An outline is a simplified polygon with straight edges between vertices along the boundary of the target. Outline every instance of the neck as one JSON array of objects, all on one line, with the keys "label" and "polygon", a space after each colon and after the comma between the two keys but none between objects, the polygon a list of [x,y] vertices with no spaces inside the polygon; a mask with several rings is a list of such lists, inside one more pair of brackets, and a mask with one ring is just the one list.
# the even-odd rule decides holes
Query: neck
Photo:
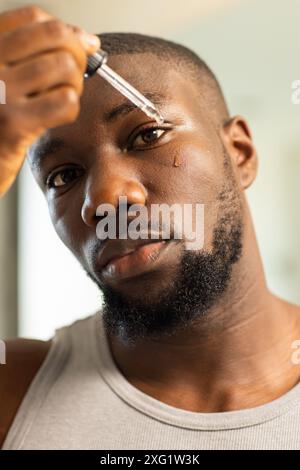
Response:
[{"label": "neck", "polygon": [[153,340],[142,340],[129,348],[114,337],[109,338],[110,348],[116,364],[128,381],[137,388],[161,401],[173,406],[191,411],[206,412],[226,411],[257,406],[275,399],[293,387],[299,379],[300,371],[291,361],[291,345],[300,333],[298,309],[273,296],[267,289],[259,251],[250,214],[247,208],[242,257],[234,267],[230,283],[223,297],[199,323],[167,339]]}]

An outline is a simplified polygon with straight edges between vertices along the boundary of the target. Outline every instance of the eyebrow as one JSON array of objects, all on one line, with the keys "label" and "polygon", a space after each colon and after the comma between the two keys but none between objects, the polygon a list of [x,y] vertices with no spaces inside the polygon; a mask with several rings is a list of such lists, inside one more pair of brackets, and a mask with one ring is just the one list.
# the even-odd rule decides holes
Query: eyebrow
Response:
[{"label": "eyebrow", "polygon": [[[61,138],[56,137],[54,138],[50,138],[43,141],[39,141],[29,149],[28,155],[32,154],[32,160],[31,164],[35,170],[39,168],[44,157],[54,154],[61,150],[70,149],[70,146]],[[107,123],[115,121],[122,116],[127,115],[132,112],[140,109],[139,107],[128,100],[127,100],[103,114],[102,120]],[[156,106],[162,105],[166,103],[168,98],[161,93],[150,91],[146,91],[141,93]]]},{"label": "eyebrow", "polygon": [[67,144],[63,139],[57,138],[52,138],[44,141],[39,141],[31,147],[28,151],[28,156],[32,155],[32,159],[31,164],[34,169],[41,167],[41,162],[45,157],[53,154],[63,149],[70,148]]},{"label": "eyebrow", "polygon": [[[141,109],[138,106],[128,100],[122,103],[111,110],[103,114],[103,122],[111,122],[116,120],[120,117],[128,114],[133,111]],[[142,93],[144,97],[151,101],[155,106],[164,104],[167,100],[166,96],[162,94],[157,92],[146,91]]]}]

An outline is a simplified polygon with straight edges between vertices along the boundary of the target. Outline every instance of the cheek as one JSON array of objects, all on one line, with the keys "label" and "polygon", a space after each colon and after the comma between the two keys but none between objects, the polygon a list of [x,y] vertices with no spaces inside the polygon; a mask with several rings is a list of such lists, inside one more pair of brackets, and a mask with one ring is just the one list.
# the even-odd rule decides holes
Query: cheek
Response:
[{"label": "cheek", "polygon": [[[214,227],[216,226],[219,206],[218,195],[222,186],[223,177],[222,168],[218,163],[220,160],[212,150],[198,147],[194,145],[185,145],[182,149],[177,158],[181,162],[180,166],[174,168],[174,173],[177,172],[176,179],[176,198],[192,204],[192,220],[191,227],[194,233],[199,234],[203,226],[204,243],[203,248],[209,250],[212,245]],[[195,215],[202,214],[203,210],[203,218]]]},{"label": "cheek", "polygon": [[81,248],[84,237],[84,225],[81,216],[81,206],[76,197],[69,197],[63,196],[60,198],[49,202],[49,212],[55,231],[61,240],[72,252],[78,256]]},{"label": "cheek", "polygon": [[224,179],[223,166],[223,157],[219,149],[213,149],[203,145],[185,141],[179,144],[177,140],[176,145],[167,145],[168,149],[161,156],[163,164],[158,165],[155,171],[151,173],[152,178],[145,182],[149,195],[149,202],[152,203],[182,204],[188,204],[193,213],[191,227],[194,232],[198,231],[196,214],[199,207],[195,206],[201,204],[204,211],[204,248],[210,249],[213,234],[213,230],[217,222],[218,208],[219,204],[218,199],[218,195],[221,190]]},{"label": "cheek", "polygon": [[177,139],[176,143],[167,145],[158,150],[154,158],[150,156],[147,162],[147,171],[145,166],[141,175],[143,182],[147,189],[151,200],[154,198],[169,203],[200,202],[205,203],[209,203],[215,200],[221,184],[223,175],[221,162],[223,158],[215,154],[212,149],[201,146],[194,143],[185,141],[181,143]]}]

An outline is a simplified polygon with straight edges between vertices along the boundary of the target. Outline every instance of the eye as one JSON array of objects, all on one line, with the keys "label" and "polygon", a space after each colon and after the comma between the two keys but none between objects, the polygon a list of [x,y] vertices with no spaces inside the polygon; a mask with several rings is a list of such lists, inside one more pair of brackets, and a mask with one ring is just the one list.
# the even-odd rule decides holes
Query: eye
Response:
[{"label": "eye", "polygon": [[49,175],[46,181],[46,185],[50,188],[58,188],[66,185],[72,182],[81,175],[82,171],[78,168],[72,167],[74,168],[66,168]]},{"label": "eye", "polygon": [[131,140],[130,144],[130,148],[139,148],[148,147],[154,144],[166,133],[168,129],[163,128],[159,127],[149,127],[143,129],[136,134]]}]

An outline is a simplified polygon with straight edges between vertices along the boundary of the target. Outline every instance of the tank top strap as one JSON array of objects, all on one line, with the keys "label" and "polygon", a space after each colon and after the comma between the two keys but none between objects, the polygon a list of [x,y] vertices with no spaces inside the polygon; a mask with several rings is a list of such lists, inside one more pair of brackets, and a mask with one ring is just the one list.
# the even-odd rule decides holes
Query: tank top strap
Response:
[{"label": "tank top strap", "polygon": [[51,391],[52,387],[68,363],[73,362],[73,366],[79,369],[93,362],[86,359],[92,355],[91,349],[94,344],[91,340],[90,335],[91,327],[99,313],[97,312],[86,318],[78,320],[71,324],[56,329],[48,352],[43,362],[31,383],[18,410],[2,447],[3,450],[13,449],[17,449],[21,448],[24,441],[41,408],[46,397]]}]

